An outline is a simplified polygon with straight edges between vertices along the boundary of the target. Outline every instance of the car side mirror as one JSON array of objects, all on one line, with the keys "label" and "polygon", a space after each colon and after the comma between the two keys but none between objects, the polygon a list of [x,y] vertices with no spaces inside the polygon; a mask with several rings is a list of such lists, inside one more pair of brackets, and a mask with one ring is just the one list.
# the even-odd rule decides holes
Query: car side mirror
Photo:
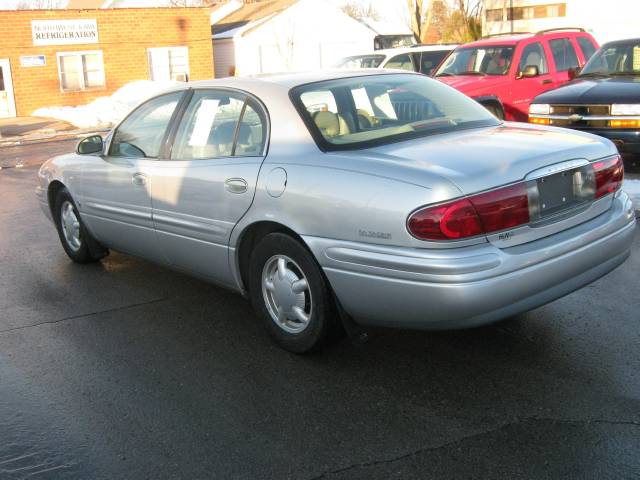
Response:
[{"label": "car side mirror", "polygon": [[77,147],[77,153],[82,155],[86,155],[98,153],[102,152],[104,147],[104,143],[102,137],[99,135],[92,135],[80,141]]},{"label": "car side mirror", "polygon": [[579,67],[573,67],[575,68],[570,68],[568,71],[568,76],[569,80],[572,80],[576,78],[579,74],[581,70],[581,68]]},{"label": "car side mirror", "polygon": [[539,76],[539,71],[538,66],[532,65],[527,65],[523,71],[519,72],[517,77],[518,79],[523,78],[530,78]]}]

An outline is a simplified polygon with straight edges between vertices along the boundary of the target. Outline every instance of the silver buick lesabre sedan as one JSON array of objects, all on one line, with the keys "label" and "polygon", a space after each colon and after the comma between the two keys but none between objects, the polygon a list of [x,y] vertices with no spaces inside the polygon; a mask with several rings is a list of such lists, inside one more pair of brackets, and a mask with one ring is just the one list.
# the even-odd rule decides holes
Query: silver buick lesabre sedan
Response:
[{"label": "silver buick lesabre sedan", "polygon": [[345,325],[373,325],[425,329],[465,328],[496,321],[550,302],[592,282],[621,264],[628,257],[636,225],[631,202],[621,188],[624,167],[611,141],[572,130],[500,122],[478,104],[448,86],[418,74],[361,70],[217,80],[183,85],[141,103],[104,139],[96,135],[80,141],[76,153],[50,159],[40,169],[37,193],[44,212],[56,225],[64,250],[76,263],[100,260],[110,248],[184,271],[247,295],[275,341],[290,351],[305,352],[318,347]]}]

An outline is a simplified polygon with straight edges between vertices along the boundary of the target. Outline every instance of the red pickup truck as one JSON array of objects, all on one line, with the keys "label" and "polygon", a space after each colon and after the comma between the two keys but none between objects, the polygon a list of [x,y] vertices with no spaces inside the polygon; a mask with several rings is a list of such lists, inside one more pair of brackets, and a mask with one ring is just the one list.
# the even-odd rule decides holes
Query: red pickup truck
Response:
[{"label": "red pickup truck", "polygon": [[599,46],[592,36],[582,29],[555,29],[532,33],[507,34],[488,37],[456,48],[440,66],[434,75],[437,79],[457,89],[475,99],[482,104],[499,118],[516,121],[527,121],[530,102],[538,95],[571,80]]}]

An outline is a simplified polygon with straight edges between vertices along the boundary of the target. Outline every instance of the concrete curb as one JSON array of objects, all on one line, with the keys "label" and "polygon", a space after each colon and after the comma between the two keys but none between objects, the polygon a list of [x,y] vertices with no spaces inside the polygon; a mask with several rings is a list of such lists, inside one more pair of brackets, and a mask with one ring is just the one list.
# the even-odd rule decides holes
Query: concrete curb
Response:
[{"label": "concrete curb", "polygon": [[78,130],[67,132],[59,132],[52,134],[33,138],[11,137],[0,139],[0,148],[5,147],[22,146],[41,143],[54,142],[71,139],[81,138],[95,134],[103,134],[109,132],[111,129],[94,129],[92,130]]}]

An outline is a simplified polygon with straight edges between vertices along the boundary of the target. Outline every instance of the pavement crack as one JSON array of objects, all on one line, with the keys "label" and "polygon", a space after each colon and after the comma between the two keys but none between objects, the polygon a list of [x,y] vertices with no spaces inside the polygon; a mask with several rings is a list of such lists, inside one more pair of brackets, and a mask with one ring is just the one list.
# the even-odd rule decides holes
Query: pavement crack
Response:
[{"label": "pavement crack", "polygon": [[594,424],[617,425],[636,426],[640,426],[640,421],[626,420],[591,419],[578,420],[572,419],[565,419],[549,417],[525,417],[519,420],[522,422],[529,421],[545,421],[561,423],[574,424]]},{"label": "pavement crack", "polygon": [[416,456],[428,452],[450,447],[462,442],[496,432],[520,422],[520,420],[514,420],[514,421],[503,424],[495,428],[481,431],[473,434],[463,436],[448,442],[439,445],[417,449],[394,457],[366,462],[355,463],[350,465],[333,470],[326,471],[317,476],[311,478],[310,480],[318,480],[326,478],[330,475],[340,474],[350,470],[392,463]]},{"label": "pavement crack", "polygon": [[97,315],[105,313],[115,312],[137,307],[158,303],[168,300],[170,298],[160,298],[152,300],[108,309],[75,315],[54,320],[40,322],[28,325],[19,326],[6,329],[0,331],[0,335],[12,332],[36,327],[49,324],[54,324]]},{"label": "pavement crack", "polygon": [[544,417],[522,417],[501,425],[495,428],[485,430],[472,434],[460,437],[454,440],[439,445],[417,449],[394,457],[366,462],[355,463],[347,466],[336,469],[323,472],[319,475],[311,478],[310,480],[319,480],[324,479],[331,475],[336,475],[351,470],[393,463],[399,461],[416,456],[420,454],[454,446],[459,443],[481,437],[489,434],[494,433],[517,424],[533,421],[542,421],[573,424],[596,424],[617,425],[640,426],[640,421],[621,421],[601,419],[593,419],[579,420]]}]

